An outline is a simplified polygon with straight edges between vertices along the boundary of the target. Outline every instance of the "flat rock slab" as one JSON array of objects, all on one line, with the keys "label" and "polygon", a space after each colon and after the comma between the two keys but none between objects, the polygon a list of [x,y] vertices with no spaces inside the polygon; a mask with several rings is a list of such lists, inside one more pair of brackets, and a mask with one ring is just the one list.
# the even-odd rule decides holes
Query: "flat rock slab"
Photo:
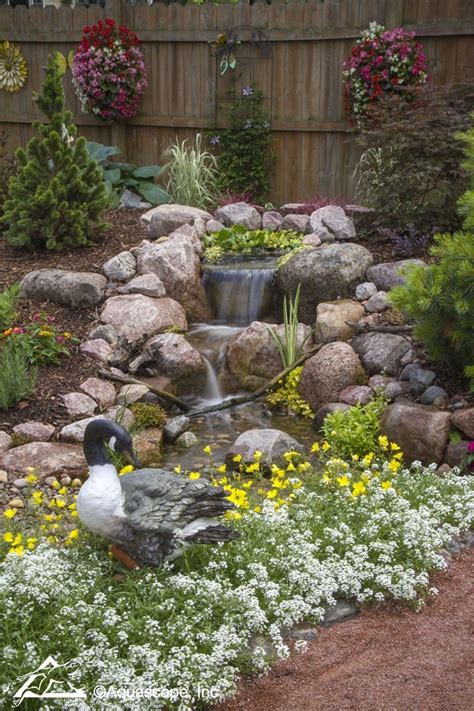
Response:
[{"label": "flat rock slab", "polygon": [[28,467],[34,467],[36,474],[42,478],[52,475],[68,475],[73,476],[86,471],[87,466],[81,447],[70,444],[51,442],[31,442],[11,449],[0,457],[0,468],[10,473],[24,474]]},{"label": "flat rock slab", "polygon": [[41,301],[48,300],[52,302],[79,308],[91,308],[99,304],[104,300],[107,281],[106,277],[100,274],[85,272],[74,272],[57,269],[44,269],[31,272],[25,276],[21,282],[21,294],[22,298]]},{"label": "flat rock slab", "polygon": [[83,441],[86,427],[92,421],[103,418],[117,422],[127,429],[133,424],[134,418],[133,414],[128,408],[112,408],[105,413],[94,417],[90,417],[82,419],[67,425],[61,429],[60,434],[61,441],[79,443]]},{"label": "flat rock slab", "polygon": [[52,437],[56,428],[52,425],[36,421],[28,421],[17,425],[13,428],[13,432],[25,441],[32,442],[49,441]]},{"label": "flat rock slab", "polygon": [[155,207],[149,210],[140,217],[141,221],[144,225],[149,224],[154,215],[158,215],[165,216],[171,212],[175,214],[178,213],[184,218],[182,224],[186,223],[188,218],[201,218],[207,221],[208,220],[212,219],[212,215],[204,210],[194,207],[177,204],[168,204]]},{"label": "flat rock slab", "polygon": [[168,328],[176,327],[185,331],[187,330],[187,322],[184,310],[177,302],[170,298],[154,298],[137,294],[117,296],[108,299],[102,311],[100,318],[103,323],[112,325],[117,333],[131,341],[135,341],[147,335],[151,336],[164,331]]}]

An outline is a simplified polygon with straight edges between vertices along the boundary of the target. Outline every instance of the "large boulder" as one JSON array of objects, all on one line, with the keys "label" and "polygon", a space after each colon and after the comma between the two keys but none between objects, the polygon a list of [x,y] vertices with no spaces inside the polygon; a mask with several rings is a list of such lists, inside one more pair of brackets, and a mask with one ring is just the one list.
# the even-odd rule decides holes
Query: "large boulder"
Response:
[{"label": "large boulder", "polygon": [[149,273],[134,278],[125,285],[120,287],[117,291],[120,294],[141,294],[155,298],[159,298],[166,295],[166,290],[161,280],[153,273]]},{"label": "large boulder", "polygon": [[310,224],[312,232],[322,229],[327,229],[330,233],[334,235],[337,240],[348,240],[353,239],[356,235],[354,224],[351,218],[349,218],[341,207],[334,205],[328,205],[313,212],[310,217]]},{"label": "large boulder", "polygon": [[108,299],[102,311],[100,318],[103,323],[112,325],[118,334],[133,342],[147,335],[151,336],[164,331],[169,328],[177,328],[187,330],[186,316],[182,306],[171,298],[152,298],[147,296],[131,294],[131,295],[116,296]]},{"label": "large boulder", "polygon": [[141,222],[148,227],[149,235],[153,239],[168,235],[181,226],[185,224],[192,224],[196,218],[201,218],[205,220],[209,220],[213,217],[207,212],[198,208],[176,204],[165,204],[153,208],[142,215]]},{"label": "large boulder", "polygon": [[245,432],[240,435],[228,451],[225,459],[227,466],[234,468],[238,467],[238,463],[233,461],[235,456],[240,455],[244,464],[251,464],[254,460],[254,453],[258,451],[262,452],[261,463],[265,466],[269,467],[273,463],[277,465],[286,467],[287,463],[283,456],[285,452],[294,451],[303,454],[305,449],[300,443],[288,434],[282,431],[274,429],[253,429]]},{"label": "large boulder", "polygon": [[304,233],[308,230],[307,229],[309,221],[309,216],[304,214],[289,214],[284,217],[279,227],[280,230],[289,230],[305,234]]},{"label": "large boulder", "polygon": [[78,308],[91,308],[99,304],[104,300],[107,281],[106,277],[100,274],[89,272],[75,272],[58,269],[41,269],[27,274],[21,281],[21,297],[27,299],[41,301],[48,301]]},{"label": "large boulder", "polygon": [[221,207],[215,211],[215,219],[223,223],[225,226],[240,225],[250,230],[260,229],[262,225],[262,220],[258,211],[252,206],[244,202],[238,202]]},{"label": "large boulder", "polygon": [[109,407],[114,404],[116,397],[115,386],[111,383],[95,377],[90,377],[79,386],[79,389],[95,400],[101,409]]},{"label": "large boulder", "polygon": [[382,430],[389,440],[396,442],[401,448],[408,462],[419,461],[426,465],[436,462],[441,464],[449,439],[451,415],[450,414],[431,407],[405,401],[400,401],[388,406],[385,410],[382,417]]},{"label": "large boulder", "polygon": [[350,326],[347,322],[356,322],[363,317],[365,312],[363,306],[357,302],[349,299],[342,299],[340,300],[320,303],[317,307],[317,312],[315,338],[316,342],[348,341],[354,334],[354,328]]},{"label": "large boulder", "polygon": [[133,425],[134,417],[132,411],[125,407],[122,406],[109,409],[103,414],[78,420],[67,425],[62,428],[59,434],[60,440],[67,442],[81,443],[84,438],[85,430],[88,424],[94,420],[103,418],[117,422],[127,429]]},{"label": "large boulder", "polygon": [[28,467],[34,467],[37,475],[42,478],[52,475],[68,475],[73,476],[85,472],[87,467],[81,447],[73,445],[51,442],[31,442],[11,449],[0,457],[0,468],[10,473],[24,474]]},{"label": "large boulder", "polygon": [[330,244],[316,249],[306,250],[294,255],[285,265],[278,270],[276,280],[277,288],[284,294],[295,294],[299,284],[301,285],[300,309],[299,314],[302,321],[308,324],[314,324],[316,317],[316,310],[319,303],[352,296],[356,285],[364,278],[367,267],[371,265],[373,260],[371,253],[366,248],[348,242],[347,244]]},{"label": "large boulder", "polygon": [[48,441],[52,439],[55,430],[55,426],[39,421],[26,421],[28,422],[21,423],[13,427],[13,432],[21,439],[23,443],[30,442]]},{"label": "large boulder", "polygon": [[352,340],[351,344],[356,353],[360,356],[363,365],[368,374],[372,375],[383,372],[389,375],[397,375],[402,367],[402,359],[411,349],[410,343],[402,336],[394,334],[373,332],[358,335]]},{"label": "large boulder", "polygon": [[139,275],[152,273],[159,277],[165,287],[167,295],[182,305],[185,310],[187,318],[192,321],[205,321],[207,310],[206,296],[200,279],[200,260],[189,237],[171,240],[144,248],[138,252],[137,263]]},{"label": "large boulder", "polygon": [[426,266],[425,261],[418,259],[408,259],[404,260],[382,263],[371,266],[367,271],[367,279],[376,284],[378,290],[384,291],[388,291],[394,287],[403,284],[405,281],[401,271],[412,265],[421,266]]},{"label": "large boulder", "polygon": [[459,410],[452,415],[452,424],[458,429],[466,435],[470,440],[474,440],[474,407]]},{"label": "large boulder", "polygon": [[310,405],[315,412],[324,405],[338,401],[340,393],[350,385],[362,384],[365,380],[365,374],[358,356],[349,344],[344,342],[334,342],[323,346],[320,351],[306,361],[302,370],[299,387],[300,394]]},{"label": "large boulder", "polygon": [[[170,380],[174,390],[177,394],[188,393],[199,393],[204,389],[207,376],[206,364],[200,353],[181,335],[173,333],[166,333],[152,338],[145,344],[144,353],[136,360],[142,360],[142,364],[156,368],[158,374],[167,376]],[[134,362],[133,369],[137,367]]]},{"label": "large boulder", "polygon": [[[265,323],[255,321],[228,341],[223,370],[221,376],[221,383],[228,392],[234,392],[240,389],[251,391],[255,391],[284,369],[275,343]],[[310,332],[310,328],[299,323],[297,339],[300,348]],[[284,338],[284,326],[272,326],[280,338]],[[309,338],[303,347],[305,351],[310,349],[312,345]]]}]

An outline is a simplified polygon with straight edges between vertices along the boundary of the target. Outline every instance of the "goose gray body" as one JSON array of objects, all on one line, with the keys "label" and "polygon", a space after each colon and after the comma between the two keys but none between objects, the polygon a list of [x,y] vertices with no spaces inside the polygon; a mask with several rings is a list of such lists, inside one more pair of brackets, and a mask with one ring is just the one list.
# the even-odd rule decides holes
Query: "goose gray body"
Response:
[{"label": "goose gray body", "polygon": [[[97,440],[97,431],[108,434],[107,442],[117,449],[123,446],[123,452],[131,448],[131,441],[127,432],[114,423],[104,420],[95,420],[87,427],[84,450],[89,464],[90,476],[79,492],[77,503],[78,514],[84,524],[124,551],[141,566],[158,566],[165,560],[173,559],[192,543],[212,543],[229,541],[238,536],[238,532],[212,519],[236,507],[226,499],[227,493],[220,487],[215,487],[204,479],[190,480],[160,469],[140,469],[119,477],[114,466],[109,461],[104,447],[97,446],[97,441],[91,445],[92,437],[89,429],[93,424],[92,433]],[[98,428],[96,422],[109,423]]]}]

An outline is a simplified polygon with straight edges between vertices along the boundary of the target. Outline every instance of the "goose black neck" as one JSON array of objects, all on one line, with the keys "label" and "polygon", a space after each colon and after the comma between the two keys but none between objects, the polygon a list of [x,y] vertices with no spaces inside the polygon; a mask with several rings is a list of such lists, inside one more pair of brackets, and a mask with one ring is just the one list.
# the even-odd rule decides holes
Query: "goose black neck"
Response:
[{"label": "goose black neck", "polygon": [[105,444],[110,438],[111,434],[108,430],[111,423],[105,420],[95,420],[88,424],[85,431],[83,445],[83,449],[86,460],[89,467],[96,465],[103,465],[111,463]]}]

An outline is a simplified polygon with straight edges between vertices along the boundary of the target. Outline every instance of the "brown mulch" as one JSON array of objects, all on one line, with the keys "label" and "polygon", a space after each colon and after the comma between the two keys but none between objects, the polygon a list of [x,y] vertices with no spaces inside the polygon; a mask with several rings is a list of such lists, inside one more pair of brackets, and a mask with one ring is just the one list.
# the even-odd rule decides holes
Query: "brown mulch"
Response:
[{"label": "brown mulch", "polygon": [[439,595],[418,614],[400,605],[384,605],[365,609],[354,619],[321,631],[317,639],[310,643],[306,653],[277,664],[265,677],[242,681],[237,698],[218,707],[219,711],[393,711],[468,711],[474,707],[474,678],[472,672],[474,664],[474,549],[468,549],[455,558],[447,571],[434,576],[433,583],[439,590]]},{"label": "brown mulch", "polygon": [[391,240],[377,232],[371,232],[367,234],[363,234],[350,241],[364,247],[370,251],[374,258],[374,264],[383,262],[398,261],[404,259],[422,259],[429,264],[433,259],[428,253],[428,248],[415,250],[411,255],[401,255],[397,253]]},{"label": "brown mulch", "polygon": [[[104,219],[110,226],[97,243],[86,248],[72,249],[56,252],[41,250],[28,251],[16,249],[8,245],[0,238],[0,290],[19,280],[29,272],[38,269],[54,268],[81,271],[99,272],[102,264],[117,253],[140,243],[146,236],[146,230],[141,224],[139,218],[143,211],[122,209],[106,211]],[[0,428],[9,431],[17,424],[30,420],[40,420],[60,427],[70,420],[59,396],[76,390],[85,379],[97,373],[97,366],[78,352],[78,346],[73,346],[70,358],[62,358],[58,364],[40,368],[36,389],[31,399],[20,403],[6,412],[0,411]],[[89,309],[75,309],[47,302],[40,303],[21,300],[18,306],[18,325],[29,323],[35,314],[44,312],[55,318],[54,325],[59,331],[68,331],[82,341],[98,321],[96,311]]]}]

